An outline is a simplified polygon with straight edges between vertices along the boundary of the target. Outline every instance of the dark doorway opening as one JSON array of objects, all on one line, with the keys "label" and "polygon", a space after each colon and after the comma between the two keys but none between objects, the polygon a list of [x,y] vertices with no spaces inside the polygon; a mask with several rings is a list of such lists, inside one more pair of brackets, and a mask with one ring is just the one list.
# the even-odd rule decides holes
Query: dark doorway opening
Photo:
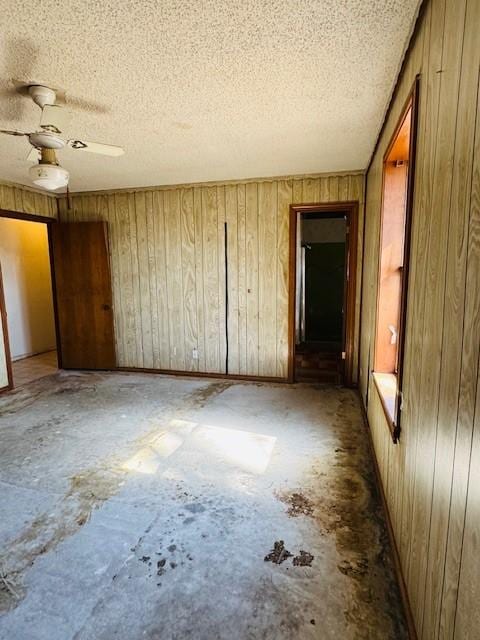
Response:
[{"label": "dark doorway opening", "polygon": [[290,245],[291,249],[290,298],[291,317],[290,368],[289,374],[292,381],[310,381],[352,385],[353,321],[353,311],[355,300],[355,286],[354,279],[356,260],[356,203],[336,203],[332,205],[300,205],[291,207]]}]

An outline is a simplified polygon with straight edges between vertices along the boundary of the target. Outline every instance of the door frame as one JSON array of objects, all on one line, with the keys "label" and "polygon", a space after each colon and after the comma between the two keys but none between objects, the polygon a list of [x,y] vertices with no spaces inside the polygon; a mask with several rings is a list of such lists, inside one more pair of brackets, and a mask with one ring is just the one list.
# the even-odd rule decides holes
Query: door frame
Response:
[{"label": "door frame", "polygon": [[346,307],[344,316],[345,334],[344,342],[345,358],[344,382],[347,387],[353,386],[353,368],[355,325],[356,281],[358,242],[358,213],[359,205],[358,201],[347,201],[343,202],[295,204],[290,204],[289,227],[289,265],[288,300],[288,382],[293,383],[295,379],[295,310],[296,286],[297,221],[300,214],[311,215],[315,214],[327,218],[333,213],[344,213],[347,223],[346,246],[347,259],[346,264],[345,291]]},{"label": "door frame", "polygon": [[[48,244],[53,307],[58,368],[62,369],[62,359],[59,329],[55,277],[51,231],[52,225],[58,222],[56,218],[45,216],[3,209],[0,208],[0,218],[7,218],[46,224],[47,228]],[[0,264],[0,310],[2,315],[3,333],[9,385],[0,389],[0,393],[14,389],[12,369],[12,363],[9,339],[6,306],[4,296],[3,277]]]}]

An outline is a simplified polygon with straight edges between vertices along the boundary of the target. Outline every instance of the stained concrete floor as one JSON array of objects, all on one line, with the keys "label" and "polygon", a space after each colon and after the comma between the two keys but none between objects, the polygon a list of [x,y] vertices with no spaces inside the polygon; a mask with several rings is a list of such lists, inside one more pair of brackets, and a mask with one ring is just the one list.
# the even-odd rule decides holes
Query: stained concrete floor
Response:
[{"label": "stained concrete floor", "polygon": [[0,397],[0,574],[0,638],[9,640],[216,639],[404,639],[406,633],[359,403],[354,391],[310,385],[277,385],[175,378],[152,375],[62,372]]}]

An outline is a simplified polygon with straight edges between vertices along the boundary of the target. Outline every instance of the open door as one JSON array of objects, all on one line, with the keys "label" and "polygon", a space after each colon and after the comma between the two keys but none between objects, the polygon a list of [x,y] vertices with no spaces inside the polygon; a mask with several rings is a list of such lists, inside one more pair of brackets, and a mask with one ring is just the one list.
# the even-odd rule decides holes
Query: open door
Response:
[{"label": "open door", "polygon": [[58,326],[60,367],[67,369],[111,369],[116,367],[111,281],[108,247],[107,226],[106,222],[53,223],[51,233]]}]

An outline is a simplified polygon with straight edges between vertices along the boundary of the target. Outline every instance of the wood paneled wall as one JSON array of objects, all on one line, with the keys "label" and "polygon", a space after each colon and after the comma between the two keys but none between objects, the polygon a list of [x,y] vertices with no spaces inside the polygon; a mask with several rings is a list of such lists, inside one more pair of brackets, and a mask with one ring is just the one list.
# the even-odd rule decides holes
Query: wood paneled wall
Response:
[{"label": "wood paneled wall", "polygon": [[[480,337],[480,134],[479,89],[480,45],[479,41],[480,7],[479,0],[426,0],[382,135],[367,177],[367,192],[360,378],[361,392],[368,409],[369,421],[416,628],[420,639],[474,640],[480,638],[480,411],[479,359]],[[420,104],[407,317],[402,435],[399,444],[393,445],[370,372],[373,365],[383,155],[416,75],[420,73]]]},{"label": "wood paneled wall", "polygon": [[[360,248],[363,223],[363,174],[352,174],[237,182],[72,195],[70,211],[65,198],[60,199],[61,221],[107,220],[109,227],[118,362],[120,366],[215,373],[226,373],[225,221],[227,226],[228,280],[228,370],[230,374],[286,378],[287,373],[288,333],[288,229],[290,204],[359,200]],[[356,327],[356,347],[358,336],[361,262],[359,257]]]},{"label": "wood paneled wall", "polygon": [[0,184],[0,209],[32,214],[54,218],[57,218],[57,200],[55,195],[43,194],[24,187],[14,185]]}]

